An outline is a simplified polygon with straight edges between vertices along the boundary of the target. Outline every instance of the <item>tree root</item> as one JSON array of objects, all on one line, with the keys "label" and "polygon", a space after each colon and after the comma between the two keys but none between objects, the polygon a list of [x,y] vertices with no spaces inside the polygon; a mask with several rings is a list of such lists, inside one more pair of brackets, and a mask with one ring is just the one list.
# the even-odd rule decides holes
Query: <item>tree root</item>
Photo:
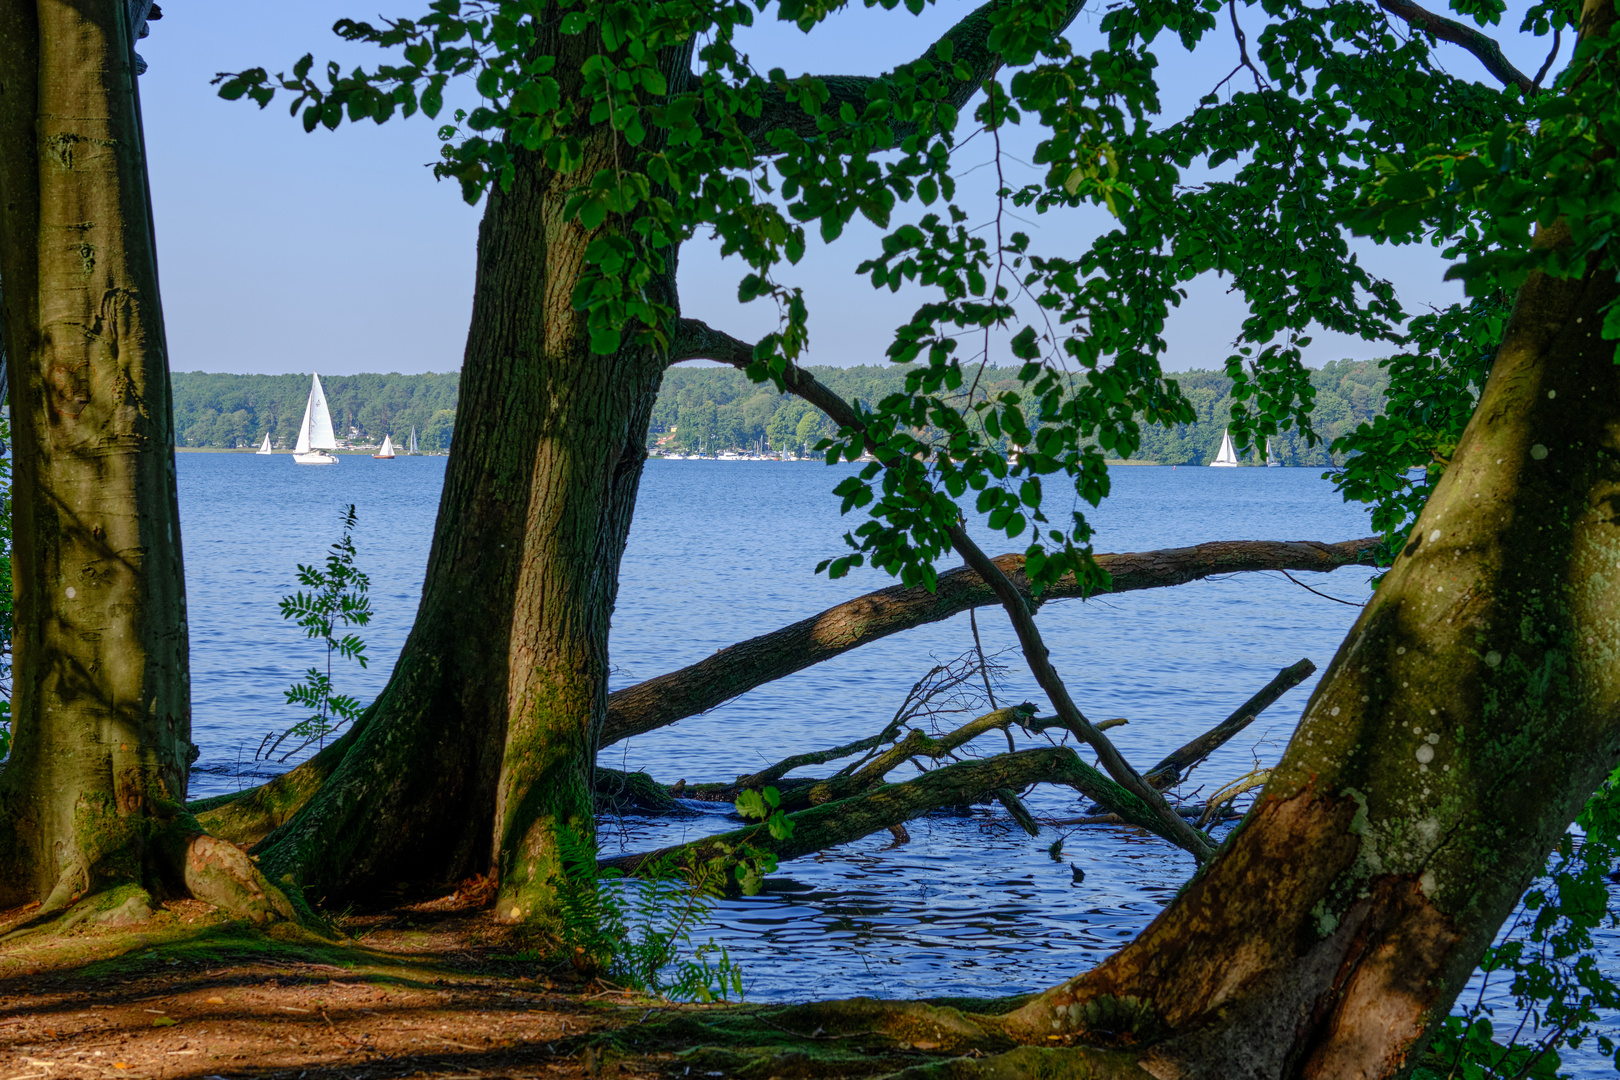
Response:
[{"label": "tree root", "polygon": [[1155,1080],[1154,1075],[1138,1064],[1139,1053],[1117,1051],[1086,1047],[1045,1047],[1024,1046],[989,1057],[960,1057],[908,1067],[890,1075],[883,1080],[1046,1080]]},{"label": "tree root", "polygon": [[363,717],[336,740],[318,753],[286,773],[262,785],[237,793],[214,797],[189,803],[188,810],[195,814],[200,825],[213,835],[245,847],[252,847],[295,816],[315,795],[353,745],[367,718]]},{"label": "tree root", "polygon": [[190,815],[182,814],[162,824],[146,842],[146,870],[151,882],[109,881],[90,891],[82,872],[76,868],[65,872],[48,898],[16,924],[0,928],[0,941],[62,932],[81,925],[131,926],[149,920],[165,897],[187,897],[208,903],[228,914],[260,927],[283,921],[305,924],[315,921],[310,913],[300,910],[284,891],[269,882],[240,847],[201,831]]},{"label": "tree root", "polygon": [[186,890],[193,898],[209,903],[257,926],[283,921],[300,922],[300,917],[288,895],[267,880],[243,851],[225,840],[202,833],[192,833],[166,852],[170,860],[176,862]]},{"label": "tree root", "polygon": [[634,1044],[626,1044],[627,1028],[590,1040],[593,1051],[636,1055],[669,1051],[692,1072],[719,1071],[731,1076],[797,1078],[879,1076],[892,1080],[1147,1080],[1152,1076],[1138,1064],[1142,1050],[1115,1050],[1073,1045],[1025,1046],[1009,1035],[997,1010],[1016,1006],[1021,999],[960,1002],[985,1011],[970,1011],[942,1001],[881,1001],[865,997],[762,1009],[733,1008],[672,1016],[634,1029]]}]

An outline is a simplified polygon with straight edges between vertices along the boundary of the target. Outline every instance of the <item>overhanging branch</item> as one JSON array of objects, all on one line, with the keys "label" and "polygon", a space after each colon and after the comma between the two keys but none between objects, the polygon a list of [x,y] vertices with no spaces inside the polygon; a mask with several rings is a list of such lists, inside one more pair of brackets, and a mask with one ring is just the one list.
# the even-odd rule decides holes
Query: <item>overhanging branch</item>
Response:
[{"label": "overhanging branch", "polygon": [[[1049,653],[1033,620],[1032,604],[1000,567],[971,539],[959,519],[949,530],[952,547],[995,593],[1012,623],[1031,672],[1047,694],[1064,725],[1098,754],[1099,760],[1116,783],[1143,802],[1169,838],[1193,854],[1200,864],[1214,853],[1214,845],[1175,814],[1158,790],[1149,785],[1102,733],[1078,709],[1049,659]],[[854,408],[804,370],[790,363],[782,377],[787,389],[816,406],[843,428],[865,432],[865,423]],[[885,468],[896,464],[895,452],[879,446],[871,449]],[[736,366],[748,366],[733,359],[728,361]]]}]

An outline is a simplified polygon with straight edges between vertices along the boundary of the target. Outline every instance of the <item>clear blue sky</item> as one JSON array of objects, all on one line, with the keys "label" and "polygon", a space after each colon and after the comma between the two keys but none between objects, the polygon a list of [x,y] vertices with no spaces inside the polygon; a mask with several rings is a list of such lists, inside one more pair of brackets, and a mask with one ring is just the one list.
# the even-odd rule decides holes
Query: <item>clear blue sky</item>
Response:
[{"label": "clear blue sky", "polygon": [[[141,83],[172,370],[351,373],[445,371],[459,369],[471,303],[476,231],[481,208],[464,205],[454,184],[435,182],[429,166],[437,157],[436,123],[417,118],[305,133],[281,100],[262,112],[250,103],[220,101],[210,82],[215,73],[259,65],[280,71],[308,51],[348,66],[375,62],[376,51],[344,44],[329,31],[336,17],[415,13],[426,5],[384,0],[377,7],[299,0],[272,5],[166,0],[162,19],[138,48],[150,66]],[[876,292],[852,271],[875,246],[878,231],[862,224],[829,249],[816,247],[784,276],[806,288],[812,315],[810,364],[878,363],[894,326],[905,321],[921,294]],[[918,18],[904,11],[855,8],[810,34],[764,19],[745,42],[759,68],[876,74],[920,53],[949,23],[974,6],[969,0],[943,0]],[[714,246],[698,240],[683,249],[681,281],[684,310],[746,339],[775,327],[775,309],[735,303],[738,264],[721,262]],[[1217,367],[1244,314],[1219,281],[1200,282],[1172,320],[1167,368]],[[1440,280],[1445,267],[1432,252],[1363,247],[1362,259],[1394,281],[1407,308],[1450,301],[1461,293]],[[1237,49],[1222,37],[1191,57],[1170,46],[1160,51],[1167,110],[1189,105],[1231,70]],[[993,213],[994,169],[985,168],[991,145],[982,137],[967,147],[960,166],[967,205],[987,221]],[[1073,251],[1106,222],[1096,214],[1047,215],[1034,223],[1037,245]],[[1311,351],[1310,362],[1382,354],[1373,346],[1323,334]],[[1028,151],[1013,139],[1007,150],[1010,183],[1029,175]],[[1095,48],[1097,15],[1087,13],[1072,31],[1083,48]],[[1444,59],[1460,74],[1479,74],[1475,60],[1445,45]],[[1508,42],[1509,57],[1528,71],[1540,65],[1533,41],[1526,50]],[[1256,12],[1248,10],[1250,39],[1257,31]]]}]

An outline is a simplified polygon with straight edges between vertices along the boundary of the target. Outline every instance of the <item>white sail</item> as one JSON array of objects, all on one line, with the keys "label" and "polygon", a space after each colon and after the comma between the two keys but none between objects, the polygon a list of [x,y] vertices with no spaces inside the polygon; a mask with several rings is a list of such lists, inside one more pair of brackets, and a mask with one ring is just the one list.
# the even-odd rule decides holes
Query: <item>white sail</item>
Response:
[{"label": "white sail", "polygon": [[396,453],[392,443],[390,436],[386,435],[384,441],[378,453],[373,457],[386,459],[395,457]]},{"label": "white sail", "polygon": [[317,374],[312,376],[312,385],[294,454],[307,454],[311,449],[328,450],[335,449],[337,444],[328,405]]},{"label": "white sail", "polygon": [[1212,467],[1237,467],[1239,463],[1230,435],[1229,429],[1223,433],[1222,444],[1215,460],[1210,463]]},{"label": "white sail", "polygon": [[407,455],[414,455],[418,454],[418,446],[416,429],[413,425],[409,439],[407,450]]},{"label": "white sail", "polygon": [[1269,440],[1267,440],[1266,449],[1267,467],[1280,467],[1281,463],[1276,457]]},{"label": "white sail", "polygon": [[270,433],[267,432],[261,447],[257,450],[256,454],[267,455],[273,453]]}]

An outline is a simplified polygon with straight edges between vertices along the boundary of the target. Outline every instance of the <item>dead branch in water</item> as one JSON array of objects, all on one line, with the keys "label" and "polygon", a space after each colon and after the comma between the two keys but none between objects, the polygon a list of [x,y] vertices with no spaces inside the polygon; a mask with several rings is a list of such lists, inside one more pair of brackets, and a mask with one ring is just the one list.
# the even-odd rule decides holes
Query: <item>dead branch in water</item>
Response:
[{"label": "dead branch in water", "polygon": [[634,873],[643,866],[672,860],[676,866],[695,867],[718,860],[734,860],[746,846],[773,854],[780,860],[788,860],[851,841],[904,823],[937,808],[973,802],[983,795],[1003,790],[1015,791],[1036,783],[1059,783],[1076,788],[1088,797],[1117,809],[1124,820],[1174,841],[1158,817],[1143,802],[1082,760],[1068,747],[1044,747],[948,765],[903,783],[884,785],[859,795],[826,803],[788,815],[793,824],[792,835],[778,840],[762,825],[755,825],[669,848],[600,860],[599,866]]}]

